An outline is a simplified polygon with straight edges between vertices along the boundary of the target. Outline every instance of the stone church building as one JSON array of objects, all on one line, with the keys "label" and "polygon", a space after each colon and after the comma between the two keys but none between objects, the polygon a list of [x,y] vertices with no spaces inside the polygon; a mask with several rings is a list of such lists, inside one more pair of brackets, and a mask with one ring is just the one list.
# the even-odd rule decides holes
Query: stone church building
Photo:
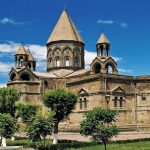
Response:
[{"label": "stone church building", "polygon": [[64,10],[54,28],[46,44],[47,50],[47,72],[36,72],[36,62],[30,50],[26,50],[22,44],[14,55],[15,59],[15,65],[9,73],[10,79],[8,83],[8,87],[16,87],[21,93],[21,100],[29,103],[40,104],[43,112],[47,110],[42,104],[41,95],[48,90],[52,90],[58,88],[65,88],[65,89],[77,92],[80,96],[75,108],[69,117],[61,123],[60,130],[75,131],[79,129],[79,123],[82,121],[84,113],[90,110],[94,107],[100,107],[118,110],[119,114],[117,124],[122,130],[147,130],[150,126],[150,76],[141,76],[133,77],[135,76],[118,75],[117,64],[111,56],[110,43],[104,34],[102,33],[96,44],[97,57],[91,61],[90,67],[85,69],[84,54],[84,42],[71,19],[66,10]]}]

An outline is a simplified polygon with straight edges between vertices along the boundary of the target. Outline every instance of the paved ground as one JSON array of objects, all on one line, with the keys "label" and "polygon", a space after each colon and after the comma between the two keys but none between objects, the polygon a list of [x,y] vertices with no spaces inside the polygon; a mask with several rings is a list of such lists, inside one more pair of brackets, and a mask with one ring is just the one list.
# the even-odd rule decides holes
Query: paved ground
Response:
[{"label": "paved ground", "polygon": [[[150,132],[121,132],[117,137],[113,137],[112,141],[113,139],[113,141],[116,140],[124,140],[131,139],[146,138],[150,138]],[[59,133],[59,139],[73,140],[84,141],[90,141],[90,137],[86,137],[82,136],[78,133]]]},{"label": "paved ground", "polygon": [[[124,140],[131,139],[146,138],[150,138],[150,132],[120,132],[120,133],[117,137],[113,137],[112,139],[113,141],[118,140]],[[58,138],[61,139],[70,140],[85,141],[90,141],[90,137],[86,137],[82,136],[78,133],[74,133],[60,132]],[[19,134],[16,135],[18,136],[23,136],[27,135],[25,133],[21,133],[21,135]],[[53,136],[49,137],[52,138],[52,137]]]}]

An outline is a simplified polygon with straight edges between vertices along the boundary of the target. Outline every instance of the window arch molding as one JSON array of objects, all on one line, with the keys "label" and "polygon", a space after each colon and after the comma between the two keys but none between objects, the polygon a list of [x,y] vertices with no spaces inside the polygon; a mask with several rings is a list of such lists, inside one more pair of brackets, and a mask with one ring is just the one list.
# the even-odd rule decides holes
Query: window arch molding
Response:
[{"label": "window arch molding", "polygon": [[55,52],[56,50],[60,50],[61,52],[61,48],[58,46],[56,47],[51,51]]},{"label": "window arch molding", "polygon": [[71,50],[69,51],[73,52],[72,48],[69,46],[65,46],[62,50],[63,52],[67,50]]},{"label": "window arch molding", "polygon": [[60,57],[62,55],[62,51],[60,47],[56,47],[53,49],[53,53],[52,56],[55,57]]},{"label": "window arch molding", "polygon": [[50,49],[47,54],[47,57],[52,57],[53,53],[54,52]]}]

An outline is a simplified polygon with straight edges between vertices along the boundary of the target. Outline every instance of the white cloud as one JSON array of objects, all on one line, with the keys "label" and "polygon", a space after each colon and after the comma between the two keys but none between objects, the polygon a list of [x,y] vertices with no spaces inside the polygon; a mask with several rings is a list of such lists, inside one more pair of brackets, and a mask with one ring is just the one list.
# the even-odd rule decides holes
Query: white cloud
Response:
[{"label": "white cloud", "polygon": [[7,84],[1,83],[0,84],[0,88],[7,87]]},{"label": "white cloud", "polygon": [[8,63],[0,62],[0,74],[7,73],[10,71],[13,65],[12,63]]},{"label": "white cloud", "polygon": [[121,73],[129,73],[133,71],[134,70],[122,69],[121,68],[117,70]]},{"label": "white cloud", "polygon": [[20,44],[19,43],[11,42],[13,41],[8,41],[5,43],[1,43],[0,46],[0,52],[8,53],[11,52],[15,52],[18,48]]},{"label": "white cloud", "polygon": [[[46,59],[46,53],[47,49],[46,51],[46,46],[31,44],[25,44],[24,46],[27,50],[29,45],[29,48],[33,54],[35,58],[39,61],[40,60]],[[6,43],[1,43],[0,46],[0,52],[3,53],[12,53],[16,54],[15,53],[18,49],[21,44],[20,43],[16,43],[11,41],[7,41]]]},{"label": "white cloud", "polygon": [[119,62],[123,60],[123,58],[122,57],[118,57],[112,56],[113,59],[117,62]]},{"label": "white cloud", "polygon": [[[86,50],[85,51],[85,65],[88,66],[91,64],[92,60],[94,60],[97,55],[96,51],[94,52]],[[121,60],[124,59],[120,57],[116,57],[112,56],[113,59],[117,62],[123,61]]]},{"label": "white cloud", "polygon": [[[37,70],[40,71],[46,71],[46,67],[47,63],[46,65],[47,61],[46,63],[47,51],[46,46],[33,44],[27,44],[26,43],[25,48],[28,49],[28,45],[30,50],[37,62]],[[0,44],[0,50],[4,55],[4,53],[8,55],[11,53],[15,54],[15,53],[19,47],[20,45],[20,43],[12,42],[13,41],[8,41],[5,43]],[[96,50],[94,51],[85,50],[85,66],[88,67],[97,55]],[[1,73],[8,73],[13,65],[13,62],[12,64],[1,62],[0,63],[0,68],[2,68],[0,72]],[[117,62],[121,61],[123,59],[120,57],[113,57],[113,59]],[[12,57],[11,55],[12,59],[14,59],[13,56]]]},{"label": "white cloud", "polygon": [[115,22],[112,20],[105,20],[101,19],[97,21],[99,24],[113,24]]},{"label": "white cloud", "polygon": [[[28,49],[28,45],[30,50],[37,62],[37,68],[42,71],[47,70],[45,69],[46,67],[46,59],[47,53],[46,46],[31,44],[26,44],[23,46],[27,49]],[[0,52],[7,55],[7,56],[11,53],[15,54],[15,53],[18,49],[20,45],[20,43],[17,43],[12,41],[8,41],[5,43],[0,44]],[[0,68],[1,66],[5,69],[1,71],[0,72],[1,73],[6,73],[7,71],[9,72],[11,67],[9,67],[9,64],[0,62]],[[2,57],[1,54],[0,56]],[[12,58],[13,60],[13,55]],[[12,64],[11,66],[13,66]]]},{"label": "white cloud", "polygon": [[39,20],[35,19],[37,20],[22,22],[24,21],[17,21],[11,18],[5,17],[1,19],[0,20],[0,24],[6,25],[4,24],[18,25],[24,25],[32,23]]},{"label": "white cloud", "polygon": [[127,28],[128,26],[128,24],[123,22],[119,24],[121,25],[120,26],[124,28]]},{"label": "white cloud", "polygon": [[111,20],[107,20],[99,19],[97,22],[97,23],[102,24],[112,25],[113,24],[120,25],[120,27],[126,28],[130,25],[126,24],[128,23],[122,22]]},{"label": "white cloud", "polygon": [[6,17],[0,20],[1,25],[2,24],[6,24],[19,25],[24,25],[25,23],[26,22],[16,21],[13,19]]},{"label": "white cloud", "polygon": [[[33,55],[37,61],[42,60],[46,60],[47,54],[47,50],[46,46],[36,45],[33,44],[29,44],[29,48],[33,54]],[[25,45],[26,47],[27,49],[27,45]]]},{"label": "white cloud", "polygon": [[85,65],[88,66],[91,64],[92,60],[94,60],[97,55],[96,52],[90,52],[92,51],[85,50]]}]

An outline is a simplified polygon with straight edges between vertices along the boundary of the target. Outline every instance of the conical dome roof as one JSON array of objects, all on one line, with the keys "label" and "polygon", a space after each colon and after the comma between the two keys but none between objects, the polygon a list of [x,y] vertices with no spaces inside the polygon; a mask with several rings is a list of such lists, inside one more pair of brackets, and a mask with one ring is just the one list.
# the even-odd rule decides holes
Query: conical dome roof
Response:
[{"label": "conical dome roof", "polygon": [[83,40],[80,35],[72,21],[68,14],[66,10],[63,10],[63,11],[59,19],[54,28],[54,29],[51,34],[47,42],[47,44],[54,41],[64,41],[68,40],[81,42],[84,43]]},{"label": "conical dome roof", "polygon": [[35,61],[35,60],[31,52],[29,51],[31,50],[26,51],[28,52],[28,60],[31,61]]},{"label": "conical dome roof", "polygon": [[103,32],[100,36],[100,37],[97,42],[97,44],[105,43],[110,44],[110,43],[104,34]]},{"label": "conical dome roof", "polygon": [[23,45],[21,45],[16,52],[15,56],[16,55],[28,55],[27,51],[26,50]]}]

